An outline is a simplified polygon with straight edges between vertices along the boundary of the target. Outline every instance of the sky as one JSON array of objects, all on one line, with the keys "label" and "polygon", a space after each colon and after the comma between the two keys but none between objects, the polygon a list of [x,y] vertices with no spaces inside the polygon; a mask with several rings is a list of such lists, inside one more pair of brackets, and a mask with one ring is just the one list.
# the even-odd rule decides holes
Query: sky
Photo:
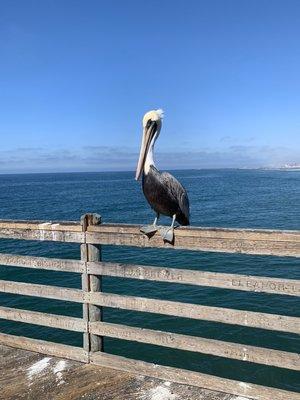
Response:
[{"label": "sky", "polygon": [[155,156],[158,167],[162,169],[207,168],[248,168],[265,166],[276,167],[288,162],[300,162],[300,0],[113,0],[1,0],[0,8],[0,173],[135,170],[141,139],[143,114],[152,109],[163,108],[165,113],[161,135],[156,143]]}]

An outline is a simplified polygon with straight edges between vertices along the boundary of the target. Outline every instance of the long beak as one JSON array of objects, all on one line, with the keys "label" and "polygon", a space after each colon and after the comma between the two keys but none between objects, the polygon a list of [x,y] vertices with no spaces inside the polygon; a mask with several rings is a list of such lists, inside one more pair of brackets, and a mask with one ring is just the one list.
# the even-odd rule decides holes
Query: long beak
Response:
[{"label": "long beak", "polygon": [[155,121],[153,121],[149,127],[145,127],[143,133],[142,142],[139,157],[138,164],[137,166],[135,179],[138,180],[140,179],[146,159],[149,149],[151,141],[155,134],[157,130],[157,125]]}]

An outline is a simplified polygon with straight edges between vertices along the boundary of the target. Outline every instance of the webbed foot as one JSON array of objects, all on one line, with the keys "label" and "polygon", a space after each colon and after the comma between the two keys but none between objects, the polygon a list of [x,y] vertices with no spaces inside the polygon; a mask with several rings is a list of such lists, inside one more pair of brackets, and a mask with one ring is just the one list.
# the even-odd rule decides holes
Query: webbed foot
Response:
[{"label": "webbed foot", "polygon": [[150,236],[157,232],[159,228],[157,225],[145,225],[147,226],[143,226],[140,228],[140,232],[141,232],[146,235],[149,236]]},{"label": "webbed foot", "polygon": [[161,227],[159,230],[160,234],[164,241],[165,241],[172,244],[174,241],[174,228],[172,227]]}]

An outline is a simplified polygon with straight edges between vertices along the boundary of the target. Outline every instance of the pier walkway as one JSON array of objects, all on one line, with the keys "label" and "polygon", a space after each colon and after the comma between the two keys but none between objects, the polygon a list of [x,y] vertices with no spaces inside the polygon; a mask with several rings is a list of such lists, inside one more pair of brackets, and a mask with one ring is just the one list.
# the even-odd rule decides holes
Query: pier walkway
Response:
[{"label": "pier walkway", "polygon": [[202,389],[192,386],[179,384],[135,374],[119,371],[113,369],[50,356],[0,345],[0,400],[75,400],[79,399],[90,400],[192,400],[247,400],[246,398]]}]

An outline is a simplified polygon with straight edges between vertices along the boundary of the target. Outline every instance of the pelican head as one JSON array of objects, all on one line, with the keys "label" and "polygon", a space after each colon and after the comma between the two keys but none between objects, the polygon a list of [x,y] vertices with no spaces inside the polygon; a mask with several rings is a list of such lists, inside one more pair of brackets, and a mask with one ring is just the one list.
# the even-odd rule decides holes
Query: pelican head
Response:
[{"label": "pelican head", "polygon": [[153,110],[146,113],[143,118],[143,134],[142,141],[138,163],[136,173],[135,179],[138,180],[141,176],[148,153],[150,149],[152,149],[156,140],[159,135],[161,129],[163,114],[163,110],[159,109],[157,110]]}]

